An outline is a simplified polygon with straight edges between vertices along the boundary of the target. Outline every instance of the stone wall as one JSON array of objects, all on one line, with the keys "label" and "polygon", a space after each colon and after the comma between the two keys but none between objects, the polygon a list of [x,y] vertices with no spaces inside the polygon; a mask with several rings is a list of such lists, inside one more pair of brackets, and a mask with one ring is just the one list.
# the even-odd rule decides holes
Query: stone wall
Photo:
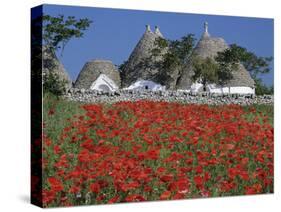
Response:
[{"label": "stone wall", "polygon": [[154,91],[144,90],[140,91],[128,90],[121,90],[112,92],[108,92],[92,90],[79,89],[73,88],[66,93],[64,97],[69,100],[73,101],[89,103],[111,103],[123,101],[132,101],[145,100],[158,101],[179,102],[193,104],[208,104],[212,105],[231,104],[247,105],[256,104],[273,104],[274,100],[273,96],[269,95],[261,96],[241,95],[233,94],[213,94],[205,93],[193,94],[189,92],[185,91],[174,91],[170,90],[162,91]]}]

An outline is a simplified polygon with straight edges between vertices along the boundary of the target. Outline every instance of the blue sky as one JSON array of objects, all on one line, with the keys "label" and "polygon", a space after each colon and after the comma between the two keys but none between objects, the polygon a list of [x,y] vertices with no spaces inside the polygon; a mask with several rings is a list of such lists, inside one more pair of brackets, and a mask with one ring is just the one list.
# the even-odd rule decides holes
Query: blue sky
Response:
[{"label": "blue sky", "polygon": [[[203,24],[206,20],[209,25],[209,33],[213,36],[223,37],[228,44],[235,43],[246,48],[259,56],[273,56],[273,24],[273,19],[236,17],[228,16],[200,15],[193,14],[130,10],[112,9],[85,7],[62,6],[52,5],[45,5],[43,9],[44,14],[48,14],[54,16],[61,14],[67,16],[74,16],[77,18],[88,18],[94,22],[81,39],[72,39],[67,45],[64,51],[63,56],[59,58],[74,81],[85,63],[93,59],[106,59],[110,60],[117,65],[128,59],[130,54],[144,32],[146,24],[150,24],[152,29],[157,25],[164,36],[169,39],[178,39],[189,33],[193,33],[198,40],[203,32]],[[262,77],[264,82],[268,85],[273,85],[273,65],[270,73]]]}]

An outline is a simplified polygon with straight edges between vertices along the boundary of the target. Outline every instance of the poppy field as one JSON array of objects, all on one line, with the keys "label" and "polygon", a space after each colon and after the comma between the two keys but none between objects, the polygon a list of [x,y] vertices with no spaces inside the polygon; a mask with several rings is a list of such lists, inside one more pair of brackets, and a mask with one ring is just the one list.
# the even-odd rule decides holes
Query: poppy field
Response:
[{"label": "poppy field", "polygon": [[146,201],[197,198],[269,193],[273,193],[273,106],[259,105],[248,106],[228,105],[219,106],[195,105],[176,103],[143,101],[131,102],[123,102],[112,104],[82,104],[65,102],[54,99],[44,101],[43,146],[43,207],[49,207]]}]

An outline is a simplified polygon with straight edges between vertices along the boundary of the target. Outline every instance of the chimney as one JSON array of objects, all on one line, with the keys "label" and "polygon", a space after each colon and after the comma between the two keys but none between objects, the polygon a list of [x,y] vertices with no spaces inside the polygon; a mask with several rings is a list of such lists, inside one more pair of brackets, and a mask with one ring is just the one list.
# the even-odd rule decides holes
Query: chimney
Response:
[{"label": "chimney", "polygon": [[210,36],[208,32],[208,22],[204,22],[204,30],[203,37],[209,37]]},{"label": "chimney", "polygon": [[158,26],[155,26],[155,34],[161,37],[163,37],[162,32],[161,34],[160,30]]},{"label": "chimney", "polygon": [[150,25],[147,24],[146,26],[146,30],[147,32],[151,32]]},{"label": "chimney", "polygon": [[208,22],[205,22],[204,25],[204,32],[207,33],[208,33]]}]

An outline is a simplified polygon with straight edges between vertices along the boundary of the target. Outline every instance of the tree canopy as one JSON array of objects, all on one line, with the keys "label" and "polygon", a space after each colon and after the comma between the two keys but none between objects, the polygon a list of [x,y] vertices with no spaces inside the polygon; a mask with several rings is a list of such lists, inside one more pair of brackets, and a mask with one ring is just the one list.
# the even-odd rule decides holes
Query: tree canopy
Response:
[{"label": "tree canopy", "polygon": [[225,85],[229,80],[233,78],[233,76],[232,72],[237,70],[238,68],[238,60],[235,59],[234,55],[231,54],[227,51],[214,59],[209,57],[205,58],[200,57],[195,55],[192,59],[193,73],[192,78],[193,82],[197,82],[202,83],[204,91],[206,90],[206,85],[208,84],[212,84]]},{"label": "tree canopy", "polygon": [[74,16],[68,16],[66,19],[63,14],[56,17],[53,17],[49,15],[44,15],[42,19],[43,21],[43,38],[44,44],[53,49],[56,50],[60,49],[62,53],[67,43],[73,38],[78,38],[83,37],[84,33],[85,30],[89,27],[92,22],[92,21],[86,18],[81,19],[77,20]]},{"label": "tree canopy", "polygon": [[238,61],[243,64],[243,65],[250,74],[253,79],[259,78],[258,77],[258,75],[268,73],[270,70],[270,64],[273,59],[273,57],[261,57],[252,52],[247,50],[246,48],[239,46],[236,44],[231,44],[230,47],[223,52],[219,52],[218,54],[218,58],[229,55],[231,57],[235,60]]},{"label": "tree canopy", "polygon": [[[151,51],[152,55],[152,59],[156,58],[160,56],[163,58],[157,62],[156,66],[158,66],[158,68],[164,70],[160,72],[160,77],[168,81],[173,81],[175,76],[175,74],[180,74],[182,67],[187,61],[194,47],[196,39],[195,39],[193,34],[189,34],[187,35],[182,37],[181,39],[177,40],[168,40],[160,37],[155,40],[155,46]],[[174,71],[177,70],[179,71]]]},{"label": "tree canopy", "polygon": [[254,81],[255,81],[256,93],[258,95],[269,94],[273,94],[273,86],[269,87],[265,85],[260,77],[260,75],[265,74],[270,72],[270,66],[273,59],[273,57],[261,57],[252,52],[247,50],[246,48],[239,46],[236,44],[231,44],[229,48],[222,52],[219,52],[217,58],[216,56],[216,61],[219,62],[229,62],[229,60],[233,60],[234,62],[238,62],[242,64],[250,74]]},{"label": "tree canopy", "polygon": [[[160,37],[155,40],[155,46],[152,50],[152,55],[153,57],[157,57],[161,55],[163,56],[163,60],[162,60],[160,65],[164,68],[167,69],[180,65],[185,64],[191,53],[194,47],[196,39],[194,38],[194,34],[189,34],[187,35],[182,37],[181,39],[177,40],[168,40]],[[167,49],[164,51],[162,50]]]},{"label": "tree canopy", "polygon": [[77,20],[74,16],[69,16],[65,18],[62,14],[56,17],[53,17],[49,15],[43,15],[32,19],[31,24],[31,50],[32,58],[31,62],[32,68],[32,80],[42,80],[42,50],[48,53],[52,58],[44,58],[44,66],[48,71],[43,74],[43,85],[44,91],[50,92],[58,96],[64,93],[67,82],[55,71],[58,67],[56,55],[55,51],[60,49],[62,53],[67,43],[73,38],[78,38],[83,37],[85,31],[90,25],[92,21],[86,18]]},{"label": "tree canopy", "polygon": [[195,82],[201,83],[203,86],[203,90],[206,91],[206,86],[207,84],[218,83],[219,79],[218,77],[219,65],[212,59],[208,57],[207,58],[203,58],[196,56],[194,58],[193,56],[192,64],[194,72],[194,73],[192,76],[192,80]]}]

